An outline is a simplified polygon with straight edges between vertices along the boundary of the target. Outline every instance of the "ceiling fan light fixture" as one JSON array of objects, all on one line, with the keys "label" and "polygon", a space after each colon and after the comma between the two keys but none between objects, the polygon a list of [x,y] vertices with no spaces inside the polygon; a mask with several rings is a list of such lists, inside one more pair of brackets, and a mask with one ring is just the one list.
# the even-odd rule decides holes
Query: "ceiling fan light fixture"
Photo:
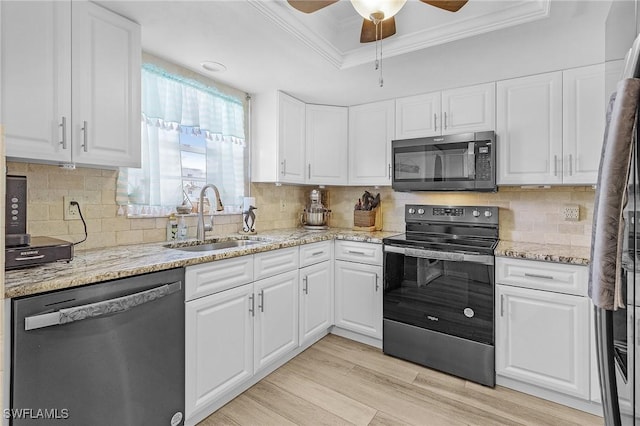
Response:
[{"label": "ceiling fan light fixture", "polygon": [[365,19],[372,21],[380,16],[379,14],[382,13],[383,19],[388,19],[394,16],[399,12],[406,2],[408,0],[350,0],[355,10]]}]

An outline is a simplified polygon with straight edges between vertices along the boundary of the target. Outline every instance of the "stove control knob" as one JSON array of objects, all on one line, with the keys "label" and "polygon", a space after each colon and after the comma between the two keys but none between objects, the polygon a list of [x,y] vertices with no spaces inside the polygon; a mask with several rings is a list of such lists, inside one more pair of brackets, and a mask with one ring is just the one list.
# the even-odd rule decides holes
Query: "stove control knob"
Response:
[{"label": "stove control knob", "polygon": [[423,215],[425,212],[425,210],[421,208],[418,209],[418,214],[421,215]]},{"label": "stove control knob", "polygon": [[409,214],[415,214],[416,210],[413,208],[409,208],[408,211]]},{"label": "stove control knob", "polygon": [[492,212],[490,210],[486,210],[484,213],[484,216],[487,217],[487,218],[492,216]]},{"label": "stove control knob", "polygon": [[480,216],[480,212],[476,209],[475,208],[472,212],[472,214],[474,217],[478,217]]}]

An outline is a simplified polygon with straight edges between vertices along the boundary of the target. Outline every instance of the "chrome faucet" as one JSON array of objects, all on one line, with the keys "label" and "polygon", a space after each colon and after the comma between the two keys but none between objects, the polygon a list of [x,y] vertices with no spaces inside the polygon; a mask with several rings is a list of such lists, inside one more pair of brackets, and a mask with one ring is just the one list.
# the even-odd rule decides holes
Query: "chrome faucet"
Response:
[{"label": "chrome faucet", "polygon": [[210,223],[206,224],[204,222],[204,216],[203,212],[204,208],[204,202],[203,202],[206,190],[210,188],[214,190],[216,198],[216,211],[223,211],[224,209],[220,196],[218,189],[214,184],[207,184],[202,187],[200,192],[199,199],[198,213],[197,236],[198,241],[204,241],[206,231],[211,231],[213,227],[213,214],[211,214],[210,219]]}]

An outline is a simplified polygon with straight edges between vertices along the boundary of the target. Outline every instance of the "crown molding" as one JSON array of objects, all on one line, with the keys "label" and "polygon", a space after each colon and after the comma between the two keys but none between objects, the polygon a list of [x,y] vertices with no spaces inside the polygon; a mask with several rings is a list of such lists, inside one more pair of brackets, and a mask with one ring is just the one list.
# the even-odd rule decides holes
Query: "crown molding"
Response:
[{"label": "crown molding", "polygon": [[263,15],[274,23],[283,30],[308,47],[317,53],[330,64],[336,68],[342,68],[344,56],[342,52],[334,47],[329,41],[304,25],[300,21],[292,12],[284,1],[246,0],[253,6]]},{"label": "crown molding", "polygon": [[[480,15],[471,16],[459,21],[444,23],[439,26],[384,40],[384,54],[386,58],[400,55],[457,40],[482,34],[492,31],[525,23],[548,17],[550,13],[550,0],[521,0],[516,3],[508,3],[510,6]],[[301,22],[297,13],[291,9],[285,1],[246,0],[264,16],[299,41],[314,51],[334,67],[340,69],[345,69],[371,62],[373,47],[367,45],[346,51],[341,51],[325,38]],[[362,18],[356,17],[346,18],[340,23],[339,28],[350,22],[360,22]]]}]

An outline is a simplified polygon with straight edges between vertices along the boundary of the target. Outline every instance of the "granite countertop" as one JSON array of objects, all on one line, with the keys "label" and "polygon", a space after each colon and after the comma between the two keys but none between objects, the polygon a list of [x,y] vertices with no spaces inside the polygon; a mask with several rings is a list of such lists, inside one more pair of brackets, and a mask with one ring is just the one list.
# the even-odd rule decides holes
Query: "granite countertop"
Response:
[{"label": "granite countertop", "polygon": [[[381,231],[365,232],[336,228],[323,231],[311,231],[301,228],[295,228],[262,232],[248,239],[258,239],[260,243],[249,246],[232,248],[210,252],[190,252],[166,248],[167,243],[158,243],[122,246],[76,252],[73,260],[69,263],[58,262],[21,270],[5,271],[5,299],[36,294],[44,292],[89,284],[174,268],[198,264],[223,259],[327,240],[337,239],[381,244],[383,238],[399,233]],[[212,238],[207,241],[234,238],[247,238],[237,235]],[[183,244],[196,244],[195,239]]]},{"label": "granite countertop", "polygon": [[495,250],[495,256],[518,258],[532,260],[547,261],[580,265],[588,265],[590,258],[590,247],[573,247],[564,245],[506,241],[500,240]]}]

